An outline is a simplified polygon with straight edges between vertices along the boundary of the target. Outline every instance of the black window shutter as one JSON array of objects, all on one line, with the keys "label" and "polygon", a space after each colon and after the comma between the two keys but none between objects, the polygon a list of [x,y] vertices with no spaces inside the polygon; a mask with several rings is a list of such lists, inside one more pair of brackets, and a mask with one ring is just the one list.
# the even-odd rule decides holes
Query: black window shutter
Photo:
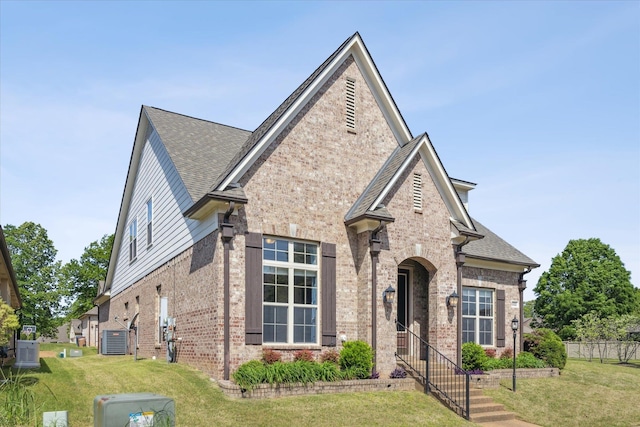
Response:
[{"label": "black window shutter", "polygon": [[262,345],[262,286],[263,282],[262,273],[262,233],[249,233],[245,235],[245,343],[249,345]]},{"label": "black window shutter", "polygon": [[336,346],[336,253],[336,244],[321,243],[322,259],[322,286],[321,290],[322,294],[321,306],[322,314],[322,346]]},{"label": "black window shutter", "polygon": [[496,331],[497,347],[505,347],[505,291],[500,289],[496,290]]}]

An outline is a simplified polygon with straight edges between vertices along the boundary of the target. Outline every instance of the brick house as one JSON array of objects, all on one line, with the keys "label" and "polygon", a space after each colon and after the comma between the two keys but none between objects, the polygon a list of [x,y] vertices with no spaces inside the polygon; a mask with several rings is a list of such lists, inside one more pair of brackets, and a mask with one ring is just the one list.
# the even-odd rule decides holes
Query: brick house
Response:
[{"label": "brick house", "polygon": [[[22,301],[20,296],[18,283],[14,272],[10,254],[2,228],[0,225],[0,300],[12,308],[14,311],[22,308]],[[13,334],[8,343],[4,343],[0,342],[0,345],[4,345],[8,348],[16,348],[16,343],[17,335]]]},{"label": "brick house", "polygon": [[[523,275],[538,265],[468,215],[467,200],[474,183],[449,178],[426,132],[415,136],[410,132],[358,32],[343,43],[253,132],[145,106],[141,109],[107,277],[94,303],[99,306],[100,330],[116,329],[137,315],[139,355],[164,357],[166,349],[162,331],[167,316],[176,320],[178,361],[200,368],[216,379],[226,378],[243,362],[259,358],[264,348],[278,349],[290,358],[293,351],[305,348],[319,353],[327,349],[340,349],[343,341],[359,339],[369,342],[376,351],[376,369],[383,374],[396,367],[395,352],[401,349],[408,329],[456,361],[462,341],[475,341],[500,352],[510,344],[504,337],[513,316],[522,317]],[[448,306],[448,297],[454,292],[462,297],[456,308]],[[384,290],[395,289],[395,303],[385,303]]]}]

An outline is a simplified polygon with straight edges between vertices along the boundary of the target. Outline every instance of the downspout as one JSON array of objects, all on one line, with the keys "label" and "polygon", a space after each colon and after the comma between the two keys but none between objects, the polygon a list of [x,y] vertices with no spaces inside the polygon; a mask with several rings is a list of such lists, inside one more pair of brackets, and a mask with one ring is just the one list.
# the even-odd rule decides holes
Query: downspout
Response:
[{"label": "downspout", "polygon": [[462,344],[462,324],[461,320],[462,316],[462,268],[465,262],[465,255],[462,251],[462,247],[467,244],[471,240],[470,236],[466,236],[464,241],[461,244],[457,245],[455,256],[457,271],[457,275],[456,292],[460,298],[456,310],[456,361],[458,366],[462,366],[462,356],[461,352]]},{"label": "downspout", "polygon": [[[526,270],[522,273],[521,273],[518,281],[519,297],[520,302],[519,307],[520,334],[519,341],[519,347],[520,351],[523,351],[523,338],[524,318],[523,307],[524,303],[523,298],[523,293],[526,288],[526,280],[524,280],[524,275],[532,271],[532,268],[528,266]],[[515,355],[515,348],[514,353]]]},{"label": "downspout", "polygon": [[224,369],[223,376],[224,380],[229,380],[230,360],[230,278],[230,244],[234,236],[233,224],[229,223],[229,219],[235,208],[235,202],[229,201],[229,208],[224,215],[223,221],[221,225],[221,236],[224,248],[224,272],[223,285],[224,315],[223,325],[224,343]]},{"label": "downspout", "polygon": [[376,367],[377,330],[377,268],[378,256],[381,250],[381,242],[378,237],[378,233],[385,225],[385,221],[380,221],[379,226],[371,232],[371,236],[369,242],[370,248],[372,272],[371,273],[372,290],[371,299],[372,326],[371,345],[374,353],[373,360],[373,367],[372,369],[375,373]]}]

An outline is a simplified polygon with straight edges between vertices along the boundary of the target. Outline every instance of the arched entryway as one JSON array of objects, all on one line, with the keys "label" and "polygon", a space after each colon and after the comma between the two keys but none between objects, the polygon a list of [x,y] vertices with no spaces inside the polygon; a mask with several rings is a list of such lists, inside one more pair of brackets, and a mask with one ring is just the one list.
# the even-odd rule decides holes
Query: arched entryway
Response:
[{"label": "arched entryway", "polygon": [[410,354],[418,350],[412,348],[414,340],[409,339],[408,335],[414,334],[429,343],[430,306],[429,301],[429,289],[430,283],[435,276],[436,271],[432,264],[423,258],[407,258],[398,265],[396,294],[397,310],[397,355]]}]

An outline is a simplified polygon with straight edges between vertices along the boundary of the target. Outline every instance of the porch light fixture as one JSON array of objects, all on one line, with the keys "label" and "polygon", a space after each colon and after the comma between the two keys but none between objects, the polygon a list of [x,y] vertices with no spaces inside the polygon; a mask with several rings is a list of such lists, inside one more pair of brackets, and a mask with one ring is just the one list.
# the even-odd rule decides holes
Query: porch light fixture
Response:
[{"label": "porch light fixture", "polygon": [[392,305],[395,299],[395,295],[396,291],[390,284],[389,286],[385,291],[384,290],[382,295],[383,297],[383,303],[386,304]]},{"label": "porch light fixture", "polygon": [[456,308],[458,304],[459,298],[459,297],[455,290],[454,290],[451,295],[447,296],[446,302],[447,300],[447,305],[452,308]]}]

